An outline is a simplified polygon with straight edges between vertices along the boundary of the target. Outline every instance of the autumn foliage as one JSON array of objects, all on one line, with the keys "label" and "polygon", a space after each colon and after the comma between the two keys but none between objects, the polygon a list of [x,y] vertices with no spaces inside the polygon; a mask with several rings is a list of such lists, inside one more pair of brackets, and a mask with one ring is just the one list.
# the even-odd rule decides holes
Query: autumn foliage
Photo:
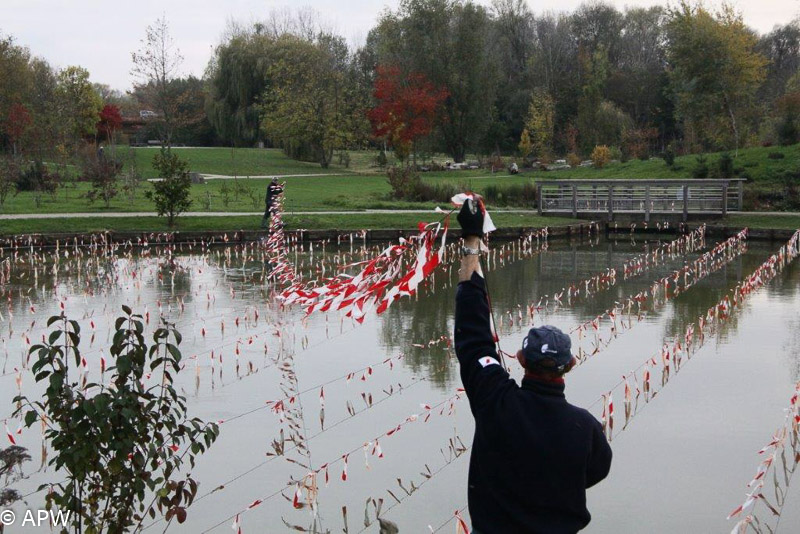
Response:
[{"label": "autumn foliage", "polygon": [[436,88],[422,73],[411,73],[405,76],[398,67],[378,66],[375,84],[374,96],[379,104],[368,112],[368,117],[372,125],[374,136],[386,140],[394,149],[397,156],[402,160],[406,159],[416,140],[429,134],[433,128],[438,110],[448,95],[446,88]]},{"label": "autumn foliage", "polygon": [[5,131],[9,138],[12,145],[16,152],[16,145],[20,140],[30,126],[32,121],[31,116],[27,108],[22,103],[15,103],[10,106],[5,127]]},{"label": "autumn foliage", "polygon": [[99,119],[97,126],[98,134],[105,136],[110,141],[112,140],[113,134],[116,131],[121,128],[123,122],[119,106],[113,105],[107,105],[104,106],[99,115]]}]

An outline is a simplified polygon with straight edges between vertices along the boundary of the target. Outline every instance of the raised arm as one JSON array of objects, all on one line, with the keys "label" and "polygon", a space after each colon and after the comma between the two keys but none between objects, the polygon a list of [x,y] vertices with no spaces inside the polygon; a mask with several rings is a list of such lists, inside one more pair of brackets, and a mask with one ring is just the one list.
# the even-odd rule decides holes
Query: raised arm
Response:
[{"label": "raised arm", "polygon": [[467,200],[462,208],[458,218],[463,230],[465,252],[462,256],[456,297],[454,338],[456,354],[459,361],[461,378],[473,412],[477,412],[491,395],[510,382],[508,374],[500,365],[491,328],[490,309],[485,280],[481,271],[479,249],[480,251],[483,219],[480,207]]}]

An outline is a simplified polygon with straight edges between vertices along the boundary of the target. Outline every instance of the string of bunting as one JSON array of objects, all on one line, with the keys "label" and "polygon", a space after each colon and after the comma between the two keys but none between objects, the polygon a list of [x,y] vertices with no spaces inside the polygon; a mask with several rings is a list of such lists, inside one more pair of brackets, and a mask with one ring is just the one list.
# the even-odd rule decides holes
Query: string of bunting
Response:
[{"label": "string of bunting", "polygon": [[[709,275],[715,272],[740,255],[746,250],[747,228],[719,244],[696,260],[652,283],[650,287],[626,298],[592,319],[586,321],[570,330],[571,334],[578,333],[578,350],[576,356],[579,365],[600,352],[623,332],[628,331],[645,319],[644,311],[647,304],[654,310],[663,306],[666,302],[675,298]],[[584,349],[582,341],[589,336],[593,339],[590,352]],[[602,330],[604,324],[608,325]]]},{"label": "string of bunting", "polygon": [[[707,337],[720,329],[743,304],[749,296],[761,288],[779,274],[785,266],[798,256],[799,229],[791,239],[746,277],[694,322],[687,325],[684,334],[669,342],[663,344],[658,354],[647,359],[635,369],[623,376],[622,380],[601,396],[590,408],[597,404],[602,404],[600,421],[609,440],[613,438],[614,421],[615,415],[613,397],[613,391],[620,387],[624,388],[624,430],[628,427],[629,423],[640,411],[639,399],[642,395],[646,404],[660,392],[668,383],[673,374],[677,374],[682,367],[705,342]],[[658,390],[653,376],[660,374],[661,378]],[[637,379],[637,374],[641,370],[641,383]]]},{"label": "string of bunting", "polygon": [[[776,430],[770,442],[757,452],[762,458],[752,479],[746,486],[751,489],[746,495],[746,499],[728,515],[727,520],[744,515],[733,528],[730,534],[744,534],[750,526],[757,532],[768,531],[773,532],[778,529],[766,526],[766,520],[759,520],[754,509],[758,501],[762,501],[772,514],[772,517],[780,517],[792,476],[800,459],[800,401],[800,382],[797,382],[789,404],[783,424]],[[774,506],[765,495],[766,485],[772,488],[775,500]],[[767,478],[771,469],[773,474],[772,481]],[[782,477],[777,476],[780,464]]]}]

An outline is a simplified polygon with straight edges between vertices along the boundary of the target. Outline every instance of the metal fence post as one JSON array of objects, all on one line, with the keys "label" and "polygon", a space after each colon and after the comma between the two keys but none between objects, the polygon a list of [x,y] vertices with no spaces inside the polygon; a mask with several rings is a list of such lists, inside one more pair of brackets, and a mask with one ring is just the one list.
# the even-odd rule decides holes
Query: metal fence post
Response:
[{"label": "metal fence post", "polygon": [[646,185],[645,190],[645,222],[649,222],[650,220],[651,208],[650,203],[651,205],[651,194],[650,185]]},{"label": "metal fence post", "polygon": [[688,222],[688,203],[689,187],[686,183],[682,186],[683,194],[683,222]]},{"label": "metal fence post", "polygon": [[610,223],[613,219],[613,196],[614,186],[609,184],[608,189],[608,220]]},{"label": "metal fence post", "polygon": [[542,208],[543,204],[542,195],[542,186],[539,182],[539,184],[537,184],[537,188],[538,210],[538,215],[542,215]]},{"label": "metal fence post", "polygon": [[727,200],[728,194],[728,183],[724,182],[722,186],[722,215],[723,217],[727,216],[728,204]]},{"label": "metal fence post", "polygon": [[577,218],[577,185],[573,183],[572,188],[572,216],[573,218]]},{"label": "metal fence post", "polygon": [[738,205],[737,207],[738,211],[743,211],[743,181],[740,180],[738,183]]}]

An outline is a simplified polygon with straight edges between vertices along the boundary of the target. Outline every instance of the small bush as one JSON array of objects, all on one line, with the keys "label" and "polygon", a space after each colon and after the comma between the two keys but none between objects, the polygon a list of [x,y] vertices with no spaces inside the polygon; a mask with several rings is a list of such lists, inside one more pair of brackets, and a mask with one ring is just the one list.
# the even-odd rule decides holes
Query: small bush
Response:
[{"label": "small bush", "polygon": [[733,159],[728,152],[721,154],[721,155],[717,163],[718,173],[720,178],[729,178],[733,177],[734,173],[734,168]]},{"label": "small bush", "polygon": [[192,202],[190,197],[191,181],[188,162],[169,150],[162,147],[161,152],[154,157],[153,167],[163,179],[152,183],[153,189],[145,193],[146,198],[154,202],[158,215],[167,217],[168,226],[173,227],[176,218],[179,214],[188,210]]},{"label": "small bush", "polygon": [[483,194],[484,198],[488,204],[498,206],[512,206],[529,207],[535,204],[536,200],[536,188],[533,184],[527,183],[526,184],[506,186],[489,185],[484,189]]},{"label": "small bush", "polygon": [[619,147],[613,146],[609,148],[610,160],[615,161],[619,161],[623,162],[626,161],[625,155],[624,155],[622,150]]},{"label": "small bush", "polygon": [[784,159],[786,155],[781,152],[772,152],[768,154],[768,158],[773,160]]},{"label": "small bush", "polygon": [[675,163],[676,156],[674,150],[670,145],[663,154],[663,158],[666,164],[669,168],[673,168]]},{"label": "small bush", "polygon": [[700,179],[708,177],[709,173],[709,168],[707,164],[707,159],[704,155],[696,156],[696,163],[692,171],[692,177]]},{"label": "small bush", "polygon": [[599,169],[604,167],[611,159],[611,152],[609,148],[605,145],[601,145],[595,147],[590,156],[593,162],[594,167]]},{"label": "small bush", "polygon": [[387,172],[387,180],[392,190],[392,196],[399,200],[405,199],[408,200],[412,197],[421,182],[419,175],[412,168],[405,166],[391,166]]},{"label": "small bush", "polygon": [[56,173],[49,172],[47,165],[40,161],[36,161],[28,168],[20,172],[17,184],[17,191],[29,191],[54,194],[57,188],[60,176]]},{"label": "small bush", "polygon": [[388,159],[384,150],[381,150],[377,156],[376,159],[376,163],[378,167],[382,169],[385,168],[388,162]]},{"label": "small bush", "polygon": [[580,164],[582,160],[581,159],[577,154],[573,153],[569,153],[566,157],[566,162],[573,168],[577,168]]}]

